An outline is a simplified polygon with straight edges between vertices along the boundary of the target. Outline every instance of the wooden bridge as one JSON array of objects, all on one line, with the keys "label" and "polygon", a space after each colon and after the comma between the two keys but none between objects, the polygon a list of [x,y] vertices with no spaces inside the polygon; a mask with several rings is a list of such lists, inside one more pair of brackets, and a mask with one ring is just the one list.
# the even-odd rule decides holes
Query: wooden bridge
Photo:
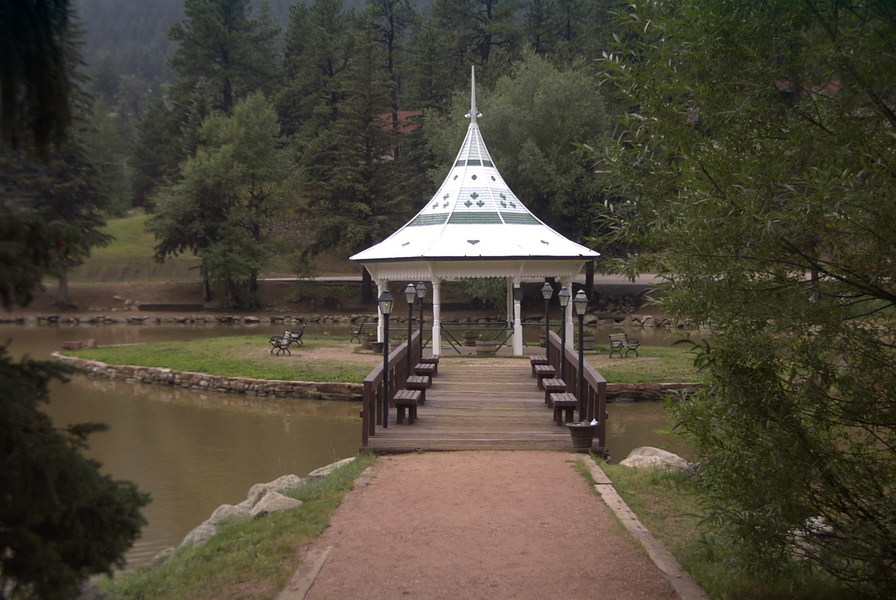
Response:
[{"label": "wooden bridge", "polygon": [[[390,453],[420,450],[572,450],[570,434],[566,427],[558,427],[553,420],[553,411],[545,405],[544,395],[532,373],[529,360],[522,358],[496,360],[488,358],[449,357],[442,360],[432,386],[426,390],[426,403],[419,407],[414,424],[397,424],[393,408],[386,428],[382,428],[382,365],[374,370],[365,381],[364,426],[361,448],[378,453]],[[587,415],[589,419],[596,415],[605,415],[606,381],[587,363],[585,369]],[[407,348],[404,344],[390,354],[390,390],[401,389],[406,378]],[[552,344],[548,351],[549,360],[559,367],[560,353],[559,337],[552,333]],[[566,371],[571,382],[577,381],[576,354],[568,351]],[[595,452],[605,447],[605,424],[601,423],[594,441]],[[419,352],[415,335],[411,341],[412,356]]]}]

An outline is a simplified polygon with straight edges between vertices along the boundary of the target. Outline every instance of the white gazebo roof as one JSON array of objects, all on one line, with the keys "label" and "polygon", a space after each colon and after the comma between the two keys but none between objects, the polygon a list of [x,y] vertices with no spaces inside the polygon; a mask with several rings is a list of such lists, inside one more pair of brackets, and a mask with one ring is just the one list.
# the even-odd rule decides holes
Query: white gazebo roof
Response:
[{"label": "white gazebo roof", "polygon": [[587,260],[597,257],[598,253],[559,234],[531,213],[507,185],[492,160],[478,127],[475,97],[475,75],[472,80],[470,123],[466,136],[454,162],[439,189],[413,218],[383,241],[352,256],[351,260],[361,262],[376,280],[414,280],[424,278],[455,279],[465,277],[509,277],[517,281],[541,279],[545,277],[574,277]]}]

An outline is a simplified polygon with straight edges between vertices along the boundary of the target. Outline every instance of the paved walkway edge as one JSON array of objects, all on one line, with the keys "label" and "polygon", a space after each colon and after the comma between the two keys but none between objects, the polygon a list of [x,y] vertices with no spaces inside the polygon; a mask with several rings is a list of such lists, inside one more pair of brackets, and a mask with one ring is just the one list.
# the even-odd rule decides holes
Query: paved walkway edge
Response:
[{"label": "paved walkway edge", "polygon": [[[309,550],[303,553],[300,566],[294,573],[286,587],[276,596],[275,600],[304,600],[314,582],[325,563],[332,549],[331,545],[322,550]],[[381,461],[377,461],[365,469],[355,480],[353,489],[365,486],[372,480],[382,467]]]},{"label": "paved walkway edge", "polygon": [[613,486],[612,482],[589,455],[580,457],[589,470],[595,482],[595,489],[620,522],[641,546],[660,571],[668,580],[682,600],[710,600],[709,596],[689,573],[683,569],[675,557],[663,544],[651,534],[619,495]]}]

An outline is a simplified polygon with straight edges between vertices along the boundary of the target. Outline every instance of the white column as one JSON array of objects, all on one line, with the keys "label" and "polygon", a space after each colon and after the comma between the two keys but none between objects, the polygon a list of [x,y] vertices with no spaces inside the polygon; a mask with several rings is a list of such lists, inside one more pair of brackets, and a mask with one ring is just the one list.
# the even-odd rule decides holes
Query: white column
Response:
[{"label": "white column", "polygon": [[562,319],[566,330],[566,339],[567,347],[574,349],[574,327],[572,315],[573,315],[573,308],[572,281],[569,279],[561,279],[561,286],[569,290],[570,294],[570,299],[563,311]]},{"label": "white column", "polygon": [[[514,322],[513,345],[513,352],[515,356],[523,356],[523,333],[521,319],[521,300],[516,298],[517,294],[515,292],[513,304],[514,310]],[[516,282],[514,292],[519,284]]]},{"label": "white column", "polygon": [[436,279],[431,279],[433,298],[432,312],[433,318],[432,341],[432,352],[434,356],[439,356],[441,349],[441,338],[440,303],[440,280]]},{"label": "white column", "polygon": [[[377,302],[378,323],[377,326],[377,342],[384,342],[384,331],[385,319],[379,308],[379,303]],[[377,298],[388,288],[388,280],[376,280],[377,290]]]},{"label": "white column", "polygon": [[505,305],[505,327],[511,327],[513,322],[514,309],[513,300],[513,277],[505,277],[506,290]]}]

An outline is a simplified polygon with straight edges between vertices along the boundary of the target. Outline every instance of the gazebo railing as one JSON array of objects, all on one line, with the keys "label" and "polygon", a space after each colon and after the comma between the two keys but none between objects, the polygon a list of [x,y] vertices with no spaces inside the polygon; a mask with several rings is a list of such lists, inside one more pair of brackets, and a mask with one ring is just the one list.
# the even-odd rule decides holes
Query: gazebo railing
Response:
[{"label": "gazebo railing", "polygon": [[[367,447],[370,436],[375,436],[377,426],[382,426],[383,403],[383,384],[384,366],[381,362],[363,379],[362,404],[362,446]],[[403,389],[409,375],[408,368],[407,351],[411,351],[411,365],[415,364],[420,352],[420,331],[414,331],[410,340],[406,340],[388,354],[389,376],[389,399],[391,400],[397,390]]]},{"label": "gazebo railing", "polygon": [[[608,415],[606,408],[607,389],[607,380],[586,360],[583,365],[585,419],[589,421],[597,418],[598,426],[595,432],[598,444],[598,450],[603,453],[606,449],[606,422]],[[563,373],[563,378],[567,386],[567,391],[578,397],[579,372],[578,367],[578,350],[570,347],[561,350],[561,338],[556,332],[550,331],[546,350],[549,363],[555,368],[557,374]]]}]

